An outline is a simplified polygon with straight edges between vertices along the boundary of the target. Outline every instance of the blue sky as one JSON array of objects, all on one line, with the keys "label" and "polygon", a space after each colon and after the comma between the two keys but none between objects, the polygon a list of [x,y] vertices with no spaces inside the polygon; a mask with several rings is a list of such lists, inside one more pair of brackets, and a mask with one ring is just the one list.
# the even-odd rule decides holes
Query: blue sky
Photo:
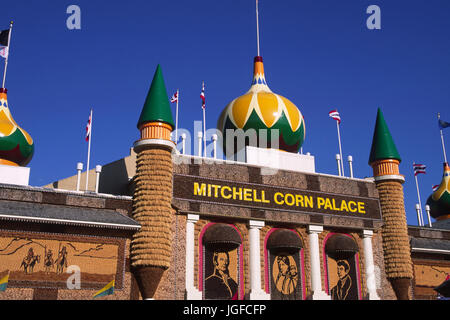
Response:
[{"label": "blue sky", "polygon": [[[200,93],[202,80],[206,83],[207,111],[207,128],[215,127],[219,114],[228,103],[248,90],[252,78],[253,58],[256,54],[255,2],[251,0],[209,1],[204,0],[140,1],[33,1],[17,0],[4,2],[0,14],[0,29],[8,28],[10,19],[14,21],[6,85],[10,110],[18,123],[31,134],[35,142],[35,154],[29,165],[31,169],[30,185],[41,186],[76,173],[76,163],[82,161],[86,167],[87,145],[84,139],[85,127],[91,107],[94,111],[91,160],[91,168],[98,164],[105,164],[127,156],[134,141],[138,139],[137,121],[157,64],[161,64],[169,96],[180,88],[180,110],[179,127],[193,131],[193,121],[202,119]],[[336,107],[342,116],[341,133],[344,158],[353,155],[355,177],[362,178],[373,175],[368,161],[377,109],[381,108],[403,161],[400,166],[401,173],[405,175],[405,202],[408,224],[417,225],[417,219],[414,207],[417,197],[412,167],[413,162],[427,164],[427,173],[418,176],[423,206],[433,186],[441,181],[443,156],[436,114],[441,113],[442,119],[450,122],[450,2],[445,0],[400,1],[260,0],[261,54],[264,60],[267,81],[273,91],[288,98],[299,107],[306,120],[306,139],[302,150],[315,156],[317,173],[337,174],[335,159],[338,148],[335,122],[328,117],[328,112]],[[68,5],[79,5],[81,12],[81,30],[69,30],[66,25]],[[381,8],[381,30],[368,30],[366,8],[374,4]],[[444,134],[446,144],[450,145],[450,128]]]}]

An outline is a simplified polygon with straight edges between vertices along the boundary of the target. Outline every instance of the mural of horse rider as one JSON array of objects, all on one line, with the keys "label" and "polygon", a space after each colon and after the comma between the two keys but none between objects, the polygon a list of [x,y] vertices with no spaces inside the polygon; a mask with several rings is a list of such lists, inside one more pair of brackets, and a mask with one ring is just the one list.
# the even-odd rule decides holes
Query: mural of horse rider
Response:
[{"label": "mural of horse rider", "polygon": [[35,264],[40,262],[40,255],[35,255],[32,247],[30,247],[27,254],[24,258],[22,262],[20,267],[22,267],[24,268],[24,272],[25,274],[29,274],[33,273],[33,271]]},{"label": "mural of horse rider", "polygon": [[68,252],[65,246],[64,245],[60,251],[59,249],[58,256],[58,257],[55,262],[56,266],[56,273],[59,274],[63,273],[64,272],[64,268],[68,266],[67,257]]},{"label": "mural of horse rider", "polygon": [[349,263],[345,260],[337,260],[337,274],[339,279],[336,285],[331,290],[331,296],[333,300],[348,300],[350,297],[349,293],[352,288],[352,281],[351,277],[349,273],[350,271],[350,267]]},{"label": "mural of horse rider", "polygon": [[230,257],[228,251],[223,250],[214,251],[212,262],[214,266],[213,272],[210,276],[205,279],[205,299],[237,299],[238,285],[235,280],[231,278],[228,267],[230,263]]},{"label": "mural of horse rider", "polygon": [[298,282],[298,271],[295,265],[295,261],[292,259],[293,264],[291,264],[290,258],[287,254],[282,254],[277,256],[275,260],[277,264],[278,268],[278,272],[275,281],[275,285],[278,291],[285,295],[289,295],[292,293],[294,293]]},{"label": "mural of horse rider", "polygon": [[46,250],[44,260],[44,272],[48,274],[49,273],[50,273],[52,268],[53,268],[54,263],[53,254],[52,250],[50,248],[47,252],[47,249],[44,250]]}]

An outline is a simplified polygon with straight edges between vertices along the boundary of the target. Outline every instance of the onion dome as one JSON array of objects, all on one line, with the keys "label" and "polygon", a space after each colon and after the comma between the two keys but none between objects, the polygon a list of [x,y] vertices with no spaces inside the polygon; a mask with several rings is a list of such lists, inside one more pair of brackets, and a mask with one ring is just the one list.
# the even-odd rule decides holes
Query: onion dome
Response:
[{"label": "onion dome", "polygon": [[376,121],[371,150],[369,158],[369,165],[375,161],[393,159],[401,163],[401,159],[391,135],[384,118],[380,108],[378,108]]},{"label": "onion dome", "polygon": [[30,135],[15,122],[8,107],[7,94],[7,89],[0,87],[0,165],[25,166],[30,162],[34,152],[34,145],[33,140]]},{"label": "onion dome", "polygon": [[[272,130],[279,130],[279,134],[278,149],[295,153],[299,150],[303,143],[305,138],[305,124],[304,119],[299,109],[288,99],[280,95],[273,93],[268,86],[265,78],[263,62],[261,56],[254,57],[254,74],[252,84],[249,90],[243,95],[235,99],[225,107],[220,116],[218,122],[218,129],[222,132],[223,138],[223,150],[226,150],[226,129],[232,129],[234,130],[241,129],[245,132],[250,129],[254,129],[258,138],[258,146],[270,148],[273,142],[271,144]],[[259,129],[267,129],[267,144],[262,142],[259,136]],[[235,152],[239,151],[235,146]],[[246,141],[245,145],[249,145]]]},{"label": "onion dome", "polygon": [[450,218],[450,168],[448,163],[444,163],[444,171],[443,175],[442,180],[438,188],[431,194],[427,200],[427,203],[430,207],[430,215],[437,220],[441,220],[445,219]]}]

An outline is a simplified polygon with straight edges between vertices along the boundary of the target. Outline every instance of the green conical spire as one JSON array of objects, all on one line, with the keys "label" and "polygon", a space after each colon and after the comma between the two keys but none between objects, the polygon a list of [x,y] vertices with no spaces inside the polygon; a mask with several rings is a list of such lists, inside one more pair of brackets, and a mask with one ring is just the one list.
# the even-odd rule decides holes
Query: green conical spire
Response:
[{"label": "green conical spire", "polygon": [[172,115],[169,101],[166,88],[164,82],[160,65],[158,64],[147,96],[137,125],[138,128],[143,124],[147,122],[155,122],[157,121],[166,123],[171,125],[172,129],[175,127]]},{"label": "green conical spire", "polygon": [[380,108],[378,108],[377,117],[375,128],[369,160],[369,165],[375,161],[380,160],[391,159],[395,159],[401,162],[401,159],[393,140],[384,118]]}]

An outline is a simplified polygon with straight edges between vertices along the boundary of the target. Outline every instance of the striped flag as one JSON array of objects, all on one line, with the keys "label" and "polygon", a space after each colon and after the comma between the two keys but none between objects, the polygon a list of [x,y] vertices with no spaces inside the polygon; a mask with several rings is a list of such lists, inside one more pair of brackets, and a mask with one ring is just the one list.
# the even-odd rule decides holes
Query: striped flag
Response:
[{"label": "striped flag", "polygon": [[333,110],[329,112],[329,116],[335,120],[338,121],[339,125],[341,121],[341,120],[340,116],[337,110]]},{"label": "striped flag", "polygon": [[422,164],[413,164],[414,174],[416,176],[421,173],[425,174],[426,172],[426,166]]},{"label": "striped flag", "polygon": [[173,103],[178,101],[178,92],[175,92],[172,96],[170,100],[172,104]]},{"label": "striped flag", "polygon": [[93,298],[95,299],[96,298],[105,296],[114,294],[114,292],[115,280],[113,280],[109,283],[103,288],[96,293]]},{"label": "striped flag", "polygon": [[9,272],[7,275],[0,279],[0,292],[5,291],[7,288],[9,277]]},{"label": "striped flag", "polygon": [[92,113],[91,113],[88,120],[86,127],[86,133],[85,140],[88,141],[89,141],[89,138],[91,134],[91,127],[92,125],[91,121]]},{"label": "striped flag", "polygon": [[433,192],[437,190],[438,189],[440,185],[433,185],[432,188]]},{"label": "striped flag", "polygon": [[200,96],[200,97],[202,100],[202,107],[204,110],[206,106],[205,101],[205,86],[203,81],[202,84],[202,90]]},{"label": "striped flag", "polygon": [[9,51],[9,47],[0,47],[0,56],[6,59],[8,56]]}]

